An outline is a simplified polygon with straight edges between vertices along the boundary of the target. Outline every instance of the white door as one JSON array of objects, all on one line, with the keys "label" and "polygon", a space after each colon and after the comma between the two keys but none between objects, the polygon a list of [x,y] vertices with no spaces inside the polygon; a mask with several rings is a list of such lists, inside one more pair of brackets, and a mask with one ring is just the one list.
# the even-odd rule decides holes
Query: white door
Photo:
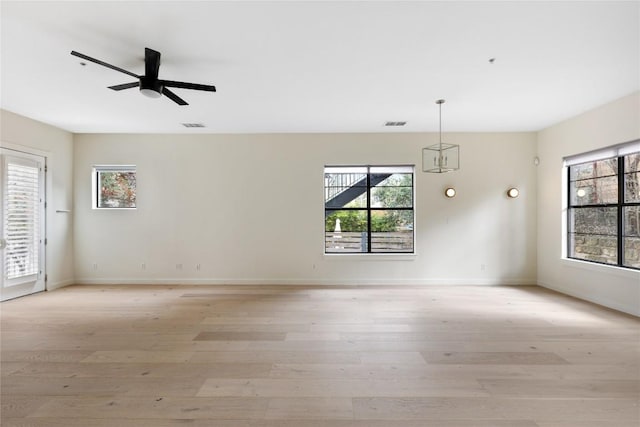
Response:
[{"label": "white door", "polygon": [[0,300],[6,300],[45,290],[44,258],[45,252],[45,217],[44,204],[45,196],[44,169],[46,160],[42,157],[2,148],[0,152],[0,242]]}]

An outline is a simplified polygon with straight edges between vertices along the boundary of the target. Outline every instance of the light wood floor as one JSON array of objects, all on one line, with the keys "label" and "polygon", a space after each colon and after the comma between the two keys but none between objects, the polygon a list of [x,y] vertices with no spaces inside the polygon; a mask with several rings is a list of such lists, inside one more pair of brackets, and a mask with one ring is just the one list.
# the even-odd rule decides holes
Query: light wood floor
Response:
[{"label": "light wood floor", "polygon": [[170,426],[261,427],[638,427],[640,423],[640,320],[536,287],[449,287],[143,286],[75,286],[1,303],[1,423],[3,427],[49,426],[56,427],[166,427]]}]

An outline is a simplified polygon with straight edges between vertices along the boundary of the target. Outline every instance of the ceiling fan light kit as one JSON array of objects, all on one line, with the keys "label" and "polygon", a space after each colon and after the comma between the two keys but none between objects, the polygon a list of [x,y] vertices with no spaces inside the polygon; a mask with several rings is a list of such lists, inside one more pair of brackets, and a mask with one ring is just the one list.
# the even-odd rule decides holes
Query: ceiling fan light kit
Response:
[{"label": "ceiling fan light kit", "polygon": [[141,77],[139,82],[140,92],[144,95],[151,98],[157,98],[161,97],[163,88],[162,84],[160,83],[158,79],[153,79],[146,77]]},{"label": "ceiling fan light kit", "polygon": [[205,91],[216,92],[215,86],[209,85],[176,81],[164,80],[158,78],[161,54],[159,52],[149,48],[145,48],[145,75],[139,75],[116,66],[75,51],[71,51],[71,55],[76,56],[83,59],[128,75],[139,80],[134,82],[111,86],[109,88],[116,91],[137,87],[143,95],[152,98],[158,98],[164,95],[179,105],[188,105],[188,103],[169,89],[169,87]]}]

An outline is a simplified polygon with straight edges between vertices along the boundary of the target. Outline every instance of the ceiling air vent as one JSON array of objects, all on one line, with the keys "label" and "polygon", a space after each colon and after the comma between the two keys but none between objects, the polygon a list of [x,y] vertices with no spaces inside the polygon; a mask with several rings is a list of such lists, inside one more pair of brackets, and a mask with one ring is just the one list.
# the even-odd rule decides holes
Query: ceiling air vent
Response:
[{"label": "ceiling air vent", "polygon": [[202,123],[182,123],[183,126],[187,128],[203,128],[206,126]]},{"label": "ceiling air vent", "polygon": [[407,122],[405,121],[388,121],[386,122],[385,123],[385,127],[398,127],[405,126]]}]

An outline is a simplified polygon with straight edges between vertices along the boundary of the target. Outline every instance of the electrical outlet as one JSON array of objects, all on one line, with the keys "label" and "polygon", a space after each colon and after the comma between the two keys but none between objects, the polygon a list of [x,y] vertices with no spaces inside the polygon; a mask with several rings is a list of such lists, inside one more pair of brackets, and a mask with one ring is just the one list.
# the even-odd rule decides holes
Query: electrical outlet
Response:
[{"label": "electrical outlet", "polygon": [[144,270],[146,270],[146,264],[144,263],[141,264],[141,269]]},{"label": "electrical outlet", "polygon": [[98,268],[98,264],[97,263],[93,263],[92,267],[95,272]]},{"label": "electrical outlet", "polygon": [[176,270],[182,270],[183,266],[183,264],[179,263],[180,264],[176,264]]},{"label": "electrical outlet", "polygon": [[480,266],[480,270],[483,271],[485,271],[486,266],[484,265],[486,264],[481,264]]},{"label": "electrical outlet", "polygon": [[196,270],[199,271],[201,270],[201,264],[196,264]]}]

